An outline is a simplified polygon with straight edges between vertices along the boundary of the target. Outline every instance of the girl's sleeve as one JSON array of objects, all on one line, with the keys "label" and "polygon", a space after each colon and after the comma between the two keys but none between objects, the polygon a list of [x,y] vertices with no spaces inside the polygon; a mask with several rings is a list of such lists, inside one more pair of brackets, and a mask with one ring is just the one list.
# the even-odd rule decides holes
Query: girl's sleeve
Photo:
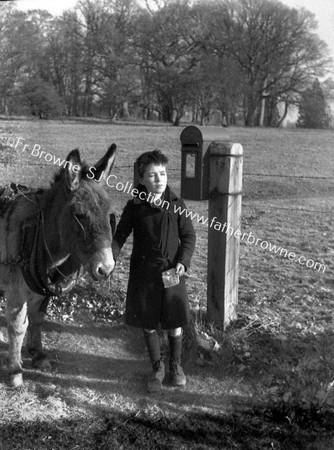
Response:
[{"label": "girl's sleeve", "polygon": [[[191,259],[195,249],[196,240],[196,236],[192,221],[190,217],[185,217],[187,216],[183,214],[178,216],[178,227],[180,243],[181,243],[178,261],[185,266],[186,270],[189,268]],[[180,199],[181,207],[182,209],[186,209],[186,205],[182,199]]]},{"label": "girl's sleeve", "polygon": [[130,234],[132,232],[133,226],[132,202],[133,201],[129,200],[124,209],[119,222],[117,226],[116,231],[113,237],[112,246],[113,255],[115,260],[118,258],[120,251],[124,244],[127,238]]}]

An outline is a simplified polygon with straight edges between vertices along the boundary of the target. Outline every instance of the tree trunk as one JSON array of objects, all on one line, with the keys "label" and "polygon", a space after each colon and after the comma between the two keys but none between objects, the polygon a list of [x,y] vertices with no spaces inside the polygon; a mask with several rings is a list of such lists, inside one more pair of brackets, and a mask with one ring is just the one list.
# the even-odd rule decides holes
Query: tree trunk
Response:
[{"label": "tree trunk", "polygon": [[245,126],[247,127],[251,127],[255,126],[255,111],[247,111],[245,118]]},{"label": "tree trunk", "polygon": [[288,102],[285,102],[284,112],[282,117],[279,120],[277,124],[277,127],[280,127],[285,119],[288,113],[288,110],[289,106]]},{"label": "tree trunk", "polygon": [[248,91],[244,99],[244,105],[245,111],[244,115],[245,119],[245,126],[250,127],[255,127],[258,123],[258,106],[261,99],[257,93],[256,84],[255,80],[249,80]]},{"label": "tree trunk", "polygon": [[161,110],[162,120],[165,122],[169,122],[173,123],[173,112],[168,105],[163,105]]},{"label": "tree trunk", "polygon": [[200,110],[200,125],[203,126],[204,126],[205,122],[204,124],[204,110],[202,107]]},{"label": "tree trunk", "polygon": [[182,107],[178,108],[175,108],[174,111],[175,115],[174,117],[173,126],[179,126],[184,112],[184,108]]},{"label": "tree trunk", "polygon": [[196,123],[196,117],[197,111],[196,113],[196,109],[195,105],[192,109],[192,117],[191,121],[192,123]]},{"label": "tree trunk", "polygon": [[245,126],[249,127],[253,127],[257,125],[257,116],[258,112],[257,105],[253,100],[253,98],[251,98],[247,106],[247,110],[245,116]]},{"label": "tree trunk", "polygon": [[268,81],[267,82],[267,77],[266,77],[263,84],[263,88],[261,102],[261,106],[259,122],[259,126],[263,127],[264,126],[264,122],[266,109],[266,98],[268,94],[267,94],[266,90]]},{"label": "tree trunk", "polygon": [[228,119],[228,115],[225,110],[222,113],[222,125],[223,127],[227,127],[229,123]]},{"label": "tree trunk", "polygon": [[128,105],[128,101],[124,101],[123,103],[122,110],[122,114],[123,118],[128,118],[130,117]]},{"label": "tree trunk", "polygon": [[6,95],[5,95],[2,100],[3,110],[5,115],[8,116],[9,114],[8,105],[6,99]]},{"label": "tree trunk", "polygon": [[75,87],[72,103],[72,113],[75,117],[79,116],[78,107],[78,92],[76,88]]},{"label": "tree trunk", "polygon": [[196,113],[196,123],[199,123],[201,119],[201,112],[200,108],[197,108]]},{"label": "tree trunk", "polygon": [[180,125],[180,121],[181,117],[178,112],[175,116],[174,123],[173,121],[173,126],[178,126]]},{"label": "tree trunk", "polygon": [[262,127],[264,126],[264,122],[266,106],[266,98],[264,97],[262,97],[261,102],[261,106],[259,122],[259,126]]}]

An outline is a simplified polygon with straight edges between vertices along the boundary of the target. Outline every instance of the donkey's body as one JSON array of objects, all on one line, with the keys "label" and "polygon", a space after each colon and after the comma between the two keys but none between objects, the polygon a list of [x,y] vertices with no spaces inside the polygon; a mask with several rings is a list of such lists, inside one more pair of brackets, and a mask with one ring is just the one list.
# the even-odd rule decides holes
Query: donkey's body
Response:
[{"label": "donkey's body", "polygon": [[[115,267],[111,247],[111,229],[110,224],[111,202],[107,194],[100,184],[90,178],[93,171],[82,165],[78,151],[74,150],[68,155],[66,167],[57,175],[51,188],[23,194],[10,201],[0,216],[0,289],[4,291],[7,302],[7,314],[9,349],[9,369],[12,386],[22,385],[21,347],[29,322],[29,330],[27,342],[28,349],[32,355],[34,365],[41,368],[50,366],[42,350],[41,335],[41,324],[45,316],[41,309],[41,304],[53,285],[49,281],[63,280],[63,274],[69,276],[84,264],[89,264],[90,273],[95,280],[101,279],[108,276]],[[113,163],[116,146],[112,145],[106,154],[94,167],[95,177],[98,181],[102,173],[108,174]],[[32,264],[30,253],[34,253],[36,257]]]}]

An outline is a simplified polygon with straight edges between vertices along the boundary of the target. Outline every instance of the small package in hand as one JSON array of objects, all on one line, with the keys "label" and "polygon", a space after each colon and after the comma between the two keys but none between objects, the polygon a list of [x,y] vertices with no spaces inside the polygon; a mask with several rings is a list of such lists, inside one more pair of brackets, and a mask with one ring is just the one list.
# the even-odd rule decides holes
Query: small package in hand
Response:
[{"label": "small package in hand", "polygon": [[177,274],[175,269],[171,269],[162,273],[162,275],[163,283],[165,288],[171,287],[179,284],[180,280],[179,279],[179,275]]}]

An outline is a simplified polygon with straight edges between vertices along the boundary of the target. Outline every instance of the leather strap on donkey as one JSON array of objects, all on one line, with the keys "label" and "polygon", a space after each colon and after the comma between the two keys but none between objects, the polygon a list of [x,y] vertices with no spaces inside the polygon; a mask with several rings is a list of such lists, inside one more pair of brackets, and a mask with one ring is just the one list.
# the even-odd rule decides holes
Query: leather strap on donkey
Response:
[{"label": "leather strap on donkey", "polygon": [[12,183],[0,186],[0,216],[4,214],[12,201],[16,199],[19,195],[25,194],[30,192],[30,189],[26,186],[15,183]]},{"label": "leather strap on donkey", "polygon": [[76,271],[78,273],[80,269],[80,265],[76,264],[70,256],[64,263],[48,272],[46,268],[46,261],[49,254],[44,234],[44,220],[42,211],[41,209],[37,217],[29,218],[23,221],[22,231],[23,236],[22,247],[22,257],[23,263],[21,266],[22,273],[25,281],[31,290],[41,295],[46,295],[57,296],[68,293],[73,287],[76,282],[77,275],[74,279]]}]

